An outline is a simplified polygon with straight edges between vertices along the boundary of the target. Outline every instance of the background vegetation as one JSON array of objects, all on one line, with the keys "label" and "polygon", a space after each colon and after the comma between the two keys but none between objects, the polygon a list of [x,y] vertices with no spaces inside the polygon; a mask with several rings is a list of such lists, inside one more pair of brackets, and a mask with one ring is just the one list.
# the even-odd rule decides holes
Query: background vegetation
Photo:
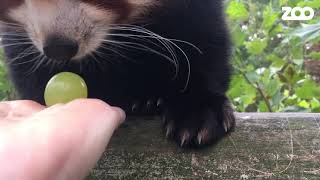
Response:
[{"label": "background vegetation", "polygon": [[[320,18],[319,14],[320,10],[320,0],[261,0],[257,1],[251,0],[228,0],[226,12],[229,18],[229,22],[235,46],[233,57],[233,64],[235,71],[231,85],[231,88],[228,94],[237,110],[242,111],[274,112],[279,111],[320,112],[320,86],[316,82],[316,78],[320,78]],[[307,21],[282,21],[281,19],[283,6],[298,7],[310,6],[317,12],[313,20]]]},{"label": "background vegetation", "polygon": [[11,100],[15,98],[15,93],[13,88],[11,84],[8,80],[8,76],[7,73],[3,59],[3,52],[1,48],[0,50],[0,101],[9,100]]},{"label": "background vegetation", "polygon": [[[278,112],[276,111],[320,112],[320,87],[316,80],[320,80],[320,0],[312,0],[308,1],[300,0],[228,0],[226,3],[226,12],[228,16],[230,28],[233,38],[235,46],[233,56],[234,75],[228,95],[231,99],[237,111]],[[316,13],[315,18],[309,21],[281,21],[282,11],[281,6],[299,7],[309,6],[315,9]],[[12,87],[7,80],[7,74],[4,65],[2,60],[0,63],[0,100],[14,99],[14,92]],[[0,49],[0,61],[2,58],[3,53]]]}]

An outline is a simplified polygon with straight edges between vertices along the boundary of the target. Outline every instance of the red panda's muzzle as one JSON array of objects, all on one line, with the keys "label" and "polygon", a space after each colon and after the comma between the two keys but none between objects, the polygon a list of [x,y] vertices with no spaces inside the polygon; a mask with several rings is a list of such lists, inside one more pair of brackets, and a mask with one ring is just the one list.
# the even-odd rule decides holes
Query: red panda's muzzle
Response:
[{"label": "red panda's muzzle", "polygon": [[48,38],[47,38],[44,46],[43,49],[44,54],[49,58],[55,60],[63,61],[67,61],[71,59],[78,53],[79,47],[78,42],[75,41],[67,38],[61,37],[57,35],[53,35]]},{"label": "red panda's muzzle", "polygon": [[[132,24],[138,17],[139,21],[148,10],[147,7],[156,5],[157,0],[120,0],[116,1],[96,0],[93,1],[81,0],[0,0],[0,20],[5,21],[10,21],[19,24],[19,28],[23,28],[27,35],[38,51],[53,60],[78,60],[95,51],[103,42],[108,35],[112,26],[119,24]],[[0,26],[5,23],[0,22]]]}]

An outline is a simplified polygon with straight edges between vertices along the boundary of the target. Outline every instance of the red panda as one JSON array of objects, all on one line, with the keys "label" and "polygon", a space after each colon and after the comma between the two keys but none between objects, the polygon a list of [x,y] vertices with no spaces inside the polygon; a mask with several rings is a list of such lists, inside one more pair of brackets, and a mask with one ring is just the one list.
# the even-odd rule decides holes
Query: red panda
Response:
[{"label": "red panda", "polygon": [[7,65],[13,82],[21,98],[28,99],[43,103],[43,94],[46,83],[54,74],[64,71],[74,72],[82,76],[88,84],[90,98],[99,98],[112,105],[121,107],[128,113],[143,113],[154,112],[163,115],[165,135],[176,140],[180,146],[204,146],[214,143],[233,129],[235,122],[233,111],[225,94],[228,88],[231,74],[231,69],[229,61],[231,45],[223,11],[223,0],[68,0],[0,0],[0,34],[5,52]]}]

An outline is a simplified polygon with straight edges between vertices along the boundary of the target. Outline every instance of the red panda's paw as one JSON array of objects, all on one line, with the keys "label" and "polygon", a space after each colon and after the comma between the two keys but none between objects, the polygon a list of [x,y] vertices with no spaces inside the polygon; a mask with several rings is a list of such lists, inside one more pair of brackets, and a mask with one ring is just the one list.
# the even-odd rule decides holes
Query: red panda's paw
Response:
[{"label": "red panda's paw", "polygon": [[133,100],[130,106],[130,110],[129,108],[130,113],[135,114],[156,114],[160,112],[163,108],[164,104],[164,100],[161,98],[145,98],[147,99],[139,100]]},{"label": "red panda's paw", "polygon": [[213,106],[193,106],[193,110],[188,108],[184,109],[185,105],[177,106],[166,109],[163,116],[164,124],[164,133],[167,138],[173,139],[177,142],[179,146],[184,147],[192,147],[194,148],[207,146],[215,143],[222,138],[227,134],[232,131],[235,125],[235,118],[233,110],[227,101],[222,104],[216,104]]}]

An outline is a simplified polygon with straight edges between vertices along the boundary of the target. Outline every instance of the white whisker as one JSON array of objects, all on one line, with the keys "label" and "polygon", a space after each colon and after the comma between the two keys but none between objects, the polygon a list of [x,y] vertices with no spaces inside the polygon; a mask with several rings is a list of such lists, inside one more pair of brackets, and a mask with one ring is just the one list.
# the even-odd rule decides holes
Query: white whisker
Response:
[{"label": "white whisker", "polygon": [[112,63],[112,61],[109,61],[111,60],[105,58],[105,57],[109,57],[111,56],[97,50],[92,53],[95,55],[96,55],[104,60],[108,61],[108,62]]},{"label": "white whisker", "polygon": [[13,33],[7,33],[9,32],[3,33],[4,32],[0,33],[0,36],[5,36],[20,37],[28,37],[26,33],[17,33],[19,32]]},{"label": "white whisker", "polygon": [[152,41],[146,38],[153,38],[149,36],[136,35],[130,34],[124,34],[118,33],[120,34],[113,34],[115,33],[111,34],[109,33],[106,35],[111,36],[122,37],[129,38],[135,40],[141,40],[141,41],[149,43],[158,47],[164,50],[164,48],[160,46],[160,45]]},{"label": "white whisker", "polygon": [[26,41],[30,41],[30,38],[1,38],[2,41],[6,40],[7,41],[19,41],[23,40]]},{"label": "white whisker", "polygon": [[101,47],[104,49],[108,50],[126,59],[131,60],[133,60],[120,52],[110,47],[107,47],[102,45]]},{"label": "white whisker", "polygon": [[16,23],[7,22],[3,21],[0,20],[0,24],[9,25],[11,25],[17,27],[23,27],[23,25]]},{"label": "white whisker", "polygon": [[91,52],[89,55],[93,58],[95,64],[96,62],[97,66],[100,70],[104,69],[102,67],[102,61],[100,61],[94,56],[96,55],[100,57],[98,54],[100,52],[97,51],[93,51],[95,52]]},{"label": "white whisker", "polygon": [[[174,51],[174,49],[171,44],[166,42],[165,39],[166,38],[161,39],[154,36],[149,35],[147,36],[143,35],[127,34],[107,34],[110,36],[116,36],[129,38],[137,40],[141,40],[144,42],[150,43],[153,45],[154,45],[164,51],[167,50],[170,54],[175,63],[176,71],[175,75],[173,78],[174,80],[177,76],[179,71],[179,68],[178,63],[179,65],[178,59]],[[153,42],[147,39],[154,39],[158,41],[164,48],[154,42]]]},{"label": "white whisker", "polygon": [[36,61],[36,59],[41,57],[42,55],[41,54],[28,61],[25,61],[20,63],[16,63],[13,65],[20,65],[30,63]]},{"label": "white whisker", "polygon": [[33,45],[33,43],[29,42],[23,42],[21,43],[14,43],[10,44],[0,45],[0,48],[3,48],[13,46],[26,45]]},{"label": "white whisker", "polygon": [[104,42],[117,44],[123,46],[131,48],[140,50],[144,51],[148,51],[154,53],[163,57],[168,60],[172,63],[175,64],[174,60],[166,55],[149,47],[146,46],[138,43],[128,42],[121,41],[121,42],[110,40],[104,40]]},{"label": "white whisker", "polygon": [[[34,62],[36,62],[32,68],[30,70],[32,71],[28,72],[27,71],[27,76],[31,75],[32,74],[38,70],[43,63],[46,58],[46,57],[41,54],[37,61]],[[42,57],[40,60],[41,55]]]},{"label": "white whisker", "polygon": [[7,63],[9,64],[15,65],[15,62],[23,58],[32,54],[36,53],[38,51],[34,51],[32,46],[26,49],[22,52],[18,54],[15,58],[11,59],[10,62]]},{"label": "white whisker", "polygon": [[[119,33],[111,33],[106,35],[124,37],[129,38],[154,39],[158,41],[162,46],[164,46],[173,58],[169,58],[171,62],[178,62],[174,64],[176,65],[174,66],[179,67],[177,56],[174,50],[174,49],[178,49],[182,54],[187,63],[187,66],[188,70],[186,82],[184,88],[182,89],[183,93],[187,88],[189,84],[191,72],[191,67],[190,60],[186,52],[177,44],[174,42],[182,43],[190,46],[196,50],[202,55],[202,51],[198,47],[191,43],[186,41],[175,39],[165,38],[143,27],[132,25],[119,25],[115,24],[110,27],[111,30],[115,30],[129,32],[141,33],[142,35],[137,34]],[[149,51],[151,49],[140,44],[130,43],[134,45],[145,48]],[[159,55],[164,53],[159,54],[159,52],[155,50],[154,54],[155,53]],[[129,46],[127,45],[130,42],[126,42],[126,46]],[[176,78],[178,71],[178,69],[175,76]]]}]

